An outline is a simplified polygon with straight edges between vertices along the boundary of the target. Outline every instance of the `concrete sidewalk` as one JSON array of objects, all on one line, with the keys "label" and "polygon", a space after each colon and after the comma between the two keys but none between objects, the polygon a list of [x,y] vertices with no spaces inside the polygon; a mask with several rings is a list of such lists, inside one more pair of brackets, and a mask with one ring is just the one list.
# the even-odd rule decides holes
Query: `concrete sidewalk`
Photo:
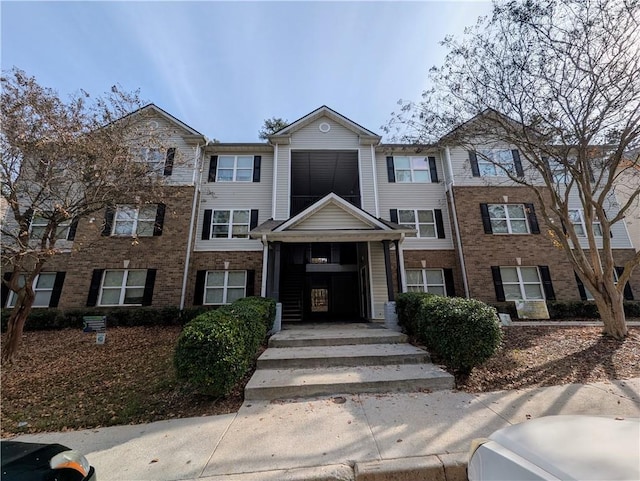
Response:
[{"label": "concrete sidewalk", "polygon": [[556,414],[584,414],[640,418],[640,377],[632,380],[569,385],[527,390],[505,391],[475,395],[456,391],[442,391],[431,393],[399,393],[379,395],[337,395],[309,400],[265,401],[246,401],[237,414],[163,421],[144,425],[111,427],[84,431],[20,436],[17,440],[33,442],[58,442],[84,452],[96,470],[100,481],[155,480],[243,481],[254,480],[350,480],[369,481],[423,479],[454,481],[466,479],[465,469],[470,442],[473,438],[488,436],[497,429],[533,418]]}]

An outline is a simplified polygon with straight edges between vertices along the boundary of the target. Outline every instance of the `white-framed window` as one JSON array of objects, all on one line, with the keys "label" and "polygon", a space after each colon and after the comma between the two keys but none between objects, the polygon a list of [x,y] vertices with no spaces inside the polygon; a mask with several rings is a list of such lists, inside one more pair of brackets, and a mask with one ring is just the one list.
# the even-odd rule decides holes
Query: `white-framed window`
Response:
[{"label": "white-framed window", "polygon": [[505,296],[505,300],[545,300],[544,293],[539,271],[537,267],[523,267],[518,266],[514,267],[500,267],[501,278]]},{"label": "white-framed window", "polygon": [[[586,230],[585,228],[586,224],[584,218],[584,214],[582,209],[569,209],[568,214],[577,236],[582,237],[586,237]],[[602,229],[600,221],[593,221],[593,232],[596,237],[602,237]]]},{"label": "white-framed window", "polygon": [[150,147],[139,147],[132,149],[133,160],[137,162],[146,163],[149,165],[149,169],[155,172],[160,172],[164,167],[166,157],[166,153],[165,149]]},{"label": "white-framed window", "polygon": [[[41,215],[39,214],[34,214],[31,220],[30,229],[31,230],[30,237],[32,239],[41,239],[45,233],[49,220]],[[63,222],[60,222],[56,230],[56,239],[62,240],[66,240],[68,237],[71,224],[71,219]]]},{"label": "white-framed window", "polygon": [[252,182],[253,178],[254,156],[250,155],[222,155],[218,157],[216,177],[216,182]]},{"label": "white-framed window", "polygon": [[394,156],[393,161],[395,173],[395,180],[399,183],[426,183],[431,181],[430,169],[428,159],[427,157]]},{"label": "white-framed window", "polygon": [[[585,293],[586,300],[592,301],[595,300],[595,299],[593,295],[587,287],[586,285],[583,285]],[[614,284],[617,285],[618,283],[619,278],[618,274],[617,269],[614,268],[613,273],[614,280]]]},{"label": "white-framed window", "polygon": [[206,305],[211,305],[228,304],[240,298],[246,297],[246,287],[247,271],[207,271],[206,275],[203,302]]},{"label": "white-framed window", "polygon": [[[41,273],[35,277],[32,286],[35,296],[33,307],[49,307],[54,287],[56,276],[56,272],[50,273]],[[18,297],[14,291],[9,291],[9,294],[6,307],[10,308],[15,306]],[[25,283],[25,275],[19,275],[18,282],[19,287],[23,287]]]},{"label": "white-framed window", "polygon": [[525,206],[522,204],[487,204],[493,234],[529,234],[529,229]]},{"label": "white-framed window", "polygon": [[568,171],[567,166],[562,162],[558,160],[550,157],[547,161],[552,178],[556,184],[565,184],[571,179],[571,175]]},{"label": "white-framed window", "polygon": [[250,209],[244,209],[240,210],[213,210],[212,215],[211,233],[210,238],[248,238],[248,234],[250,229],[251,213]]},{"label": "white-framed window", "polygon": [[435,222],[434,210],[404,209],[398,209],[398,224],[402,225],[409,228],[417,230],[417,237],[424,238],[433,238],[437,237],[436,220]]},{"label": "white-framed window", "polygon": [[153,236],[157,212],[157,204],[138,207],[131,205],[118,205],[114,215],[112,231],[112,236],[137,236],[141,237],[148,236]]},{"label": "white-framed window", "polygon": [[446,292],[444,273],[442,269],[406,269],[406,280],[408,292],[428,292],[434,294],[445,296]]},{"label": "white-framed window", "polygon": [[103,275],[98,305],[102,306],[119,305],[142,305],[147,274],[147,270],[105,270]]},{"label": "white-framed window", "polygon": [[480,176],[507,176],[507,172],[515,175],[515,163],[512,151],[505,149],[484,149],[479,151],[478,150],[477,160],[478,168]]}]

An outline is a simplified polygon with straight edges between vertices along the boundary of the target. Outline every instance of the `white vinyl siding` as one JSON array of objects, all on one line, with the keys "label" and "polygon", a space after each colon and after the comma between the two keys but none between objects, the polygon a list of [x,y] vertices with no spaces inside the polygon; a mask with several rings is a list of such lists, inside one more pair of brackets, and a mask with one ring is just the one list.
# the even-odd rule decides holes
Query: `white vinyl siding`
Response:
[{"label": "white vinyl siding", "polygon": [[361,208],[376,217],[375,202],[375,195],[374,174],[375,176],[374,166],[372,163],[372,151],[371,146],[366,145],[359,148],[359,163],[360,181],[361,203]]},{"label": "white vinyl siding", "polygon": [[329,204],[314,214],[309,218],[291,227],[290,230],[361,230],[365,229],[369,230],[375,228],[370,225],[360,220],[336,205]]},{"label": "white vinyl siding", "polygon": [[[373,303],[372,319],[384,319],[384,306],[388,299],[385,264],[384,259],[384,252],[382,242],[369,242],[369,254],[371,273],[371,291]],[[391,255],[395,255],[394,251]]]},{"label": "white vinyl siding", "polygon": [[[327,117],[323,116],[291,134],[291,150],[351,150],[360,148],[359,137],[356,133],[333,120]],[[326,123],[330,126],[330,130],[326,133],[321,131],[319,127],[321,123]]]},{"label": "white vinyl siding", "polygon": [[[277,171],[277,176],[274,188],[276,189],[275,202],[275,220],[285,220],[289,218],[290,186],[289,187],[290,171],[290,155],[291,145],[278,145],[278,151],[277,166],[275,167]],[[269,205],[272,205],[270,200]]]}]

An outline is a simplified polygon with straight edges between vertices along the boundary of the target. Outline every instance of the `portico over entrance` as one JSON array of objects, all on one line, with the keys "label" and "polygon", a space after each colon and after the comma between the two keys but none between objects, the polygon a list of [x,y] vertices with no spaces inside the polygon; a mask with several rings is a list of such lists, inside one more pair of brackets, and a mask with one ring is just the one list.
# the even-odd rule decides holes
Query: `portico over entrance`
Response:
[{"label": "portico over entrance", "polygon": [[250,237],[261,239],[264,247],[262,295],[273,298],[283,304],[283,321],[327,320],[344,321],[382,319],[384,315],[384,303],[395,300],[395,292],[402,292],[404,284],[402,245],[405,236],[414,234],[415,230],[377,218],[347,201],[334,193],[330,193],[301,212],[285,221],[267,221],[250,232]]}]

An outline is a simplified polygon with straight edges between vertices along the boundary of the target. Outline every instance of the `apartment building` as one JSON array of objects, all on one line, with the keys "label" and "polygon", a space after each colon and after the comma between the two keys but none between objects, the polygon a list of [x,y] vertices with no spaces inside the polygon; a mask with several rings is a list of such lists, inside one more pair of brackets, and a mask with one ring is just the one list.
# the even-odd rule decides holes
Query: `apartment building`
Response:
[{"label": "apartment building", "polygon": [[[49,305],[64,308],[141,305],[164,306],[220,305],[248,295],[272,296],[283,304],[283,320],[377,320],[385,318],[385,307],[401,292],[421,290],[451,296],[468,296],[491,302],[510,300],[588,300],[589,294],[577,280],[565,255],[554,243],[540,216],[541,207],[528,189],[508,181],[494,165],[455,145],[406,145],[382,143],[380,136],[328,107],[320,107],[271,136],[266,143],[207,143],[201,134],[153,105],[157,115],[160,128],[171,126],[176,132],[171,149],[152,157],[167,178],[165,195],[155,203],[139,207],[129,198],[105,212],[103,218],[81,220],[69,242],[76,245],[47,268],[45,284],[51,292]],[[611,239],[620,265],[636,252],[623,221],[614,225]],[[523,162],[517,150],[507,147],[491,149],[490,154],[519,172]],[[636,271],[624,294],[629,298],[640,291],[640,272]],[[576,198],[575,223],[584,222]],[[186,162],[171,164],[178,153]]]}]

